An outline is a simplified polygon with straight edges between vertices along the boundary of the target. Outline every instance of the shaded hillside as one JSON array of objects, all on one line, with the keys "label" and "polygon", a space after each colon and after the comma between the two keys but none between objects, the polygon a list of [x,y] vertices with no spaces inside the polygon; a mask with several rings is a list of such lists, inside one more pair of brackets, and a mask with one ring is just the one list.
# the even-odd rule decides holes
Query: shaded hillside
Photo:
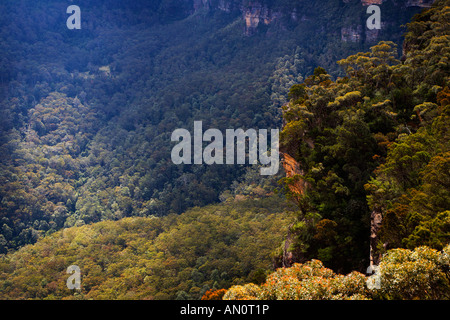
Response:
[{"label": "shaded hillside", "polygon": [[[357,42],[341,36],[365,24],[366,8],[360,1],[320,1],[320,6],[310,1],[265,1],[244,5],[238,1],[210,1],[205,7],[198,1],[80,1],[81,30],[67,30],[67,2],[59,1],[2,1],[0,24],[1,52],[0,71],[1,107],[0,168],[0,253],[12,250],[62,228],[109,219],[115,220],[130,216],[165,215],[172,212],[181,213],[190,207],[218,202],[221,194],[245,172],[243,166],[174,166],[170,160],[170,133],[177,128],[191,129],[194,120],[203,120],[205,128],[273,128],[281,126],[280,106],[287,101],[289,87],[300,82],[319,65],[326,66],[335,75],[341,72],[335,61],[362,50],[378,39],[401,41],[401,26],[420,8],[408,6],[406,1],[388,1],[382,5],[384,26],[378,36],[369,41],[362,33]],[[247,26],[247,12],[255,15],[251,20],[254,25]],[[264,22],[265,13],[273,17]]]}]

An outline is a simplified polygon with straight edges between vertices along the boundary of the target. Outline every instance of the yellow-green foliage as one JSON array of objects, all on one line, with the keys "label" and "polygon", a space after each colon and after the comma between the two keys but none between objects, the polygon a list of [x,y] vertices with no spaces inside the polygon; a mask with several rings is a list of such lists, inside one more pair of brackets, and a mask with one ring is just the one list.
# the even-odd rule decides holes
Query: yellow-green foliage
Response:
[{"label": "yellow-green foliage", "polygon": [[381,262],[379,271],[381,279],[379,292],[383,298],[398,299],[450,299],[450,257],[448,254],[450,251],[450,245],[447,245],[442,252],[424,246],[413,249],[415,250],[399,249],[393,249],[388,251]]},{"label": "yellow-green foliage", "polygon": [[251,283],[243,286],[235,286],[228,290],[224,297],[225,300],[244,300],[248,299],[277,300],[318,300],[341,299],[367,299],[368,295],[368,291],[365,285],[365,276],[357,272],[353,272],[345,276],[336,274],[330,269],[324,267],[321,261],[317,260],[312,260],[303,264],[295,264],[289,268],[282,268],[278,269],[268,277],[265,283],[261,286],[257,286]]},{"label": "yellow-green foliage", "polygon": [[[282,199],[276,196],[270,198],[242,201],[224,205],[217,205],[193,209],[181,215],[171,215],[160,218],[127,218],[117,221],[106,221],[84,226],[68,228],[43,238],[35,244],[26,246],[0,260],[0,299],[167,299],[184,298],[199,299],[208,289],[228,287],[232,285],[252,281],[253,270],[270,269],[272,265],[271,256],[281,242],[290,222],[288,215],[282,213],[286,205]],[[65,270],[71,265],[78,265],[81,271],[81,290],[69,290],[66,286],[68,275]]]},{"label": "yellow-green foliage", "polygon": [[324,267],[320,260],[312,260],[303,264],[295,264],[289,268],[280,268],[268,276],[266,282],[259,286],[252,283],[230,287],[224,296],[224,300],[328,300],[343,299],[347,300],[384,299],[450,299],[450,244],[442,252],[423,246],[414,250],[400,249],[389,250],[383,259],[376,273],[379,278],[379,288],[370,290],[367,285],[368,277],[356,271],[346,275],[335,274],[332,270]]},{"label": "yellow-green foliage", "polygon": [[[318,68],[300,84],[293,86],[290,92],[290,100],[283,108],[284,126],[280,136],[281,151],[295,159],[299,167],[297,176],[284,179],[287,189],[298,204],[298,224],[305,227],[292,229],[295,239],[294,247],[305,260],[320,259],[327,267],[346,273],[369,264],[367,248],[372,246],[372,256],[377,257],[388,249],[397,248],[413,249],[424,245],[439,250],[450,242],[450,185],[449,134],[450,118],[449,65],[450,55],[449,0],[440,0],[414,18],[408,26],[401,60],[397,44],[390,41],[381,41],[367,52],[359,52],[337,62],[345,71],[346,77],[334,79],[322,68]],[[380,230],[370,245],[369,241],[371,212],[381,213],[382,219]],[[301,193],[293,192],[300,180],[305,185]],[[328,237],[320,236],[326,224]]]}]

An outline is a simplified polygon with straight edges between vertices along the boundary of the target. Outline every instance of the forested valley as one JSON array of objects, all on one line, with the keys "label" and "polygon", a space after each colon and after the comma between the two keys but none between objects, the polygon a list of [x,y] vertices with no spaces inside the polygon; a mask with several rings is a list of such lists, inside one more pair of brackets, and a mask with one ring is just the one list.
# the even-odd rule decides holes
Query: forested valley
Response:
[{"label": "forested valley", "polygon": [[[244,1],[80,1],[82,29],[68,30],[66,8],[71,4],[61,0],[35,1],[6,1],[0,3],[0,128],[0,299],[435,299],[450,298],[450,183],[449,148],[450,0],[436,0],[433,5],[406,5],[407,1],[387,1],[381,5],[383,25],[377,32],[364,30],[367,16],[363,1],[260,1],[251,4]],[[172,132],[178,128],[192,129],[195,120],[210,128],[281,129],[279,157],[293,161],[296,172],[281,171],[275,176],[261,176],[256,165],[174,165],[170,157]],[[384,276],[382,289],[369,290],[365,269],[374,262],[374,258]],[[66,268],[73,264],[82,268],[82,290],[68,290]]]}]

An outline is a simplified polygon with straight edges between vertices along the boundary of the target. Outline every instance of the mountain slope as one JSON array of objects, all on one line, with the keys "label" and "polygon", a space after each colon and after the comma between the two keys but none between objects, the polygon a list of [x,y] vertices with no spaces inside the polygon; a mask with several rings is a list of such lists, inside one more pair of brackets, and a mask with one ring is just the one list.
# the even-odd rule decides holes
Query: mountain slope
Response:
[{"label": "mountain slope", "polygon": [[[14,17],[22,17],[24,22],[14,22],[4,34],[3,84],[0,207],[1,221],[0,248],[2,252],[0,268],[0,297],[7,299],[173,299],[200,298],[207,290],[256,283],[230,289],[226,297],[271,298],[448,298],[448,169],[449,49],[448,0],[442,0],[413,19],[402,50],[391,40],[372,45],[355,30],[336,27],[337,17],[365,8],[359,1],[326,2],[318,21],[293,23],[288,1],[281,6],[269,1],[254,5],[250,22],[267,16],[278,17],[248,29],[246,7],[227,7],[225,0],[204,7],[196,0],[175,8],[172,1],[160,1],[147,8],[142,1],[132,5],[85,2],[87,10],[87,33],[59,33],[60,1],[16,6],[11,1],[1,5]],[[176,166],[170,163],[170,133],[174,128],[189,127],[195,119],[221,129],[233,126],[265,128],[283,124],[282,151],[290,165],[285,181],[287,194],[297,203],[294,220],[290,213],[294,209],[278,196],[271,195],[278,177],[261,179],[255,167],[203,166]],[[390,278],[382,291],[369,295],[362,272],[379,258],[378,253],[386,253],[380,263]],[[68,265],[78,265],[82,273],[82,291],[70,291],[66,286]],[[24,27],[50,8],[59,14],[42,22],[37,33]],[[339,63],[346,75],[315,66],[321,61],[330,66],[345,52]],[[266,272],[279,265],[288,266],[271,274],[266,281]],[[357,48],[370,46],[370,51],[355,53]],[[411,271],[406,275],[396,269],[399,265]],[[281,119],[278,109],[288,100]],[[400,20],[408,15],[390,13]],[[311,9],[306,1],[295,3]],[[17,23],[27,31],[21,36]],[[351,272],[348,278],[335,273]],[[318,11],[304,13],[314,18]],[[327,19],[323,31],[316,30]],[[303,265],[293,264],[319,258]],[[221,200],[223,204],[203,206]]]},{"label": "mountain slope", "polygon": [[[277,251],[291,220],[290,215],[284,212],[290,207],[279,195],[256,200],[230,200],[229,203],[192,209],[180,215],[171,215],[160,218],[125,218],[118,221],[106,221],[80,227],[66,228],[42,239],[35,244],[26,246],[2,259],[0,263],[0,299],[200,299],[208,289],[226,288],[233,284],[264,281],[266,271],[272,270],[273,254]],[[70,265],[79,266],[81,274],[81,290],[69,290],[65,284],[69,276],[66,271]]]},{"label": "mountain slope", "polygon": [[450,27],[448,21],[449,1],[437,1],[433,7],[414,18],[406,35],[404,56],[401,60],[397,59],[395,43],[381,41],[368,52],[352,55],[338,62],[346,71],[346,76],[333,81],[323,68],[319,68],[302,83],[291,88],[291,102],[284,107],[285,125],[281,136],[283,151],[298,163],[298,169],[286,179],[287,187],[299,206],[298,219],[291,232],[297,235],[294,250],[299,262],[318,257],[327,266],[339,271],[364,270],[370,264],[378,262],[381,254],[388,248],[414,248],[421,245],[428,245],[440,250],[450,242],[448,213],[450,196],[448,186],[448,115]]},{"label": "mountain slope", "polygon": [[388,1],[382,5],[384,26],[374,39],[353,32],[366,23],[366,6],[359,1],[321,1],[319,6],[309,1],[265,1],[248,3],[237,1],[110,1],[80,1],[81,30],[67,30],[67,3],[59,0],[43,1],[4,1],[1,5],[1,96],[0,229],[0,251],[5,253],[62,228],[109,219],[115,220],[130,216],[166,215],[171,212],[182,213],[189,207],[218,202],[221,194],[245,172],[243,166],[174,166],[170,160],[170,133],[177,128],[191,128],[194,120],[203,121],[204,127],[225,128],[274,128],[282,126],[279,107],[286,101],[289,87],[299,82],[318,65],[327,66],[335,76],[341,72],[335,61],[366,48],[379,39],[401,42],[401,27],[420,7],[410,7],[409,1]]}]

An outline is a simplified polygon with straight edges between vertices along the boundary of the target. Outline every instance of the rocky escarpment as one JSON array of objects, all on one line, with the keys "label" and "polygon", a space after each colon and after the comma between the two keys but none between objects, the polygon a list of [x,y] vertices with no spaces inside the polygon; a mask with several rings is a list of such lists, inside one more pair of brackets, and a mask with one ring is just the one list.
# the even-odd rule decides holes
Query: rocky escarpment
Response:
[{"label": "rocky escarpment", "polygon": [[[388,18],[386,19],[384,14],[383,5],[387,3],[390,0],[361,0],[361,4],[364,9],[363,12],[365,12],[367,7],[371,5],[376,5],[380,7],[381,13],[381,28],[369,30],[362,24],[358,20],[358,24],[350,23],[348,25],[341,28],[341,40],[345,42],[362,42],[375,43],[380,40],[382,32],[397,22]],[[394,8],[398,7],[398,10],[404,10],[412,7],[421,8],[425,8],[429,7],[433,4],[434,0],[406,0],[404,1],[400,1],[394,2]],[[354,2],[351,0],[343,0],[344,3],[349,3]]]},{"label": "rocky escarpment", "polygon": [[[401,11],[412,7],[421,8],[430,7],[434,1],[432,0],[401,0],[397,1],[387,0],[341,0],[341,3],[332,3],[333,9],[339,8],[343,13],[341,26],[335,31],[340,32],[340,39],[344,42],[378,42],[382,37],[383,31],[393,25],[399,24],[392,11]],[[244,28],[243,33],[248,36],[254,35],[260,26],[278,25],[282,26],[287,23],[295,24],[301,21],[309,20],[309,17],[320,15],[325,16],[328,14],[327,10],[332,11],[330,5],[326,8],[326,3],[321,3],[321,6],[312,6],[307,0],[299,0],[293,3],[288,6],[276,1],[258,0],[251,1],[237,0],[184,0],[187,1],[192,1],[193,12],[206,9],[211,10],[218,10],[230,13],[233,12],[240,14],[244,23]],[[369,5],[376,5],[380,6],[382,13],[381,29],[368,30],[364,22],[368,17],[366,10]]]},{"label": "rocky escarpment", "polygon": [[[243,31],[245,35],[249,36],[254,34],[260,25],[268,25],[277,20],[283,16],[280,10],[270,7],[262,1],[256,1],[228,0],[193,0],[193,8],[194,12],[204,9],[218,10],[230,13],[231,12],[240,12],[240,13],[245,24],[244,30]],[[293,14],[295,17],[295,11],[293,8]]]},{"label": "rocky escarpment", "polygon": [[269,25],[275,20],[280,19],[282,15],[281,12],[272,10],[265,6],[260,3],[256,2],[248,6],[242,8],[243,17],[245,22],[245,31],[244,31],[246,35],[250,35],[256,32],[257,28],[261,23],[265,25]]}]

